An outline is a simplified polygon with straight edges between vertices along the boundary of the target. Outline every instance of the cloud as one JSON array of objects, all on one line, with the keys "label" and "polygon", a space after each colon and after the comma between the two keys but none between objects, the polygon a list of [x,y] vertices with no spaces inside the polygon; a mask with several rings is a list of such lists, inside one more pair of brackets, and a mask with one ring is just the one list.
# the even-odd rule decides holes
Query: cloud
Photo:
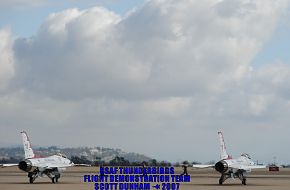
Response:
[{"label": "cloud", "polygon": [[254,85],[253,89],[256,93],[258,92],[268,94],[276,93],[280,96],[285,97],[289,97],[289,87],[289,83],[290,69],[289,65],[284,63],[280,61],[277,61],[271,64],[266,64],[258,70],[252,75],[254,82],[259,81],[259,83]]},{"label": "cloud", "polygon": [[[19,77],[16,82],[28,89],[56,97],[71,98],[84,98],[93,96],[106,95],[116,92],[122,93],[120,88],[141,83],[149,76],[149,67],[133,56],[132,53],[115,41],[116,37],[113,31],[115,26],[120,22],[120,17],[109,11],[103,8],[96,7],[88,10],[82,11],[74,9],[55,14],[50,15],[41,28],[37,36],[31,39],[20,39],[15,42],[15,51],[17,55],[19,68],[15,67]],[[49,59],[44,59],[44,57],[49,57]],[[76,90],[82,93],[76,93]],[[35,52],[34,56],[31,52]]]},{"label": "cloud", "polygon": [[149,98],[173,96],[190,96],[198,92],[218,92],[223,90],[228,83],[238,80],[248,72],[250,63],[274,29],[276,20],[286,3],[260,2],[249,2],[237,1],[238,13],[230,17],[226,17],[220,13],[220,9],[226,2],[215,3],[214,1],[201,2],[167,1],[150,1],[141,9],[122,19],[118,15],[103,8],[97,7],[82,11],[76,9],[66,10],[62,12],[51,14],[42,25],[37,35],[29,39],[20,39],[15,42],[15,51],[18,62],[19,70],[16,66],[17,77],[16,81],[30,90],[57,98],[83,98],[99,96],[108,96],[141,98],[145,97]]},{"label": "cloud", "polygon": [[[0,45],[0,49],[5,65],[9,65],[10,71],[0,72],[5,90],[5,95],[0,96],[0,112],[5,114],[0,115],[1,126],[12,133],[25,127],[31,130],[34,137],[42,133],[53,133],[56,137],[55,143],[64,145],[97,144],[119,147],[138,152],[143,146],[145,153],[161,159],[177,159],[183,157],[200,159],[202,154],[209,157],[217,153],[216,149],[215,132],[221,128],[227,130],[229,135],[238,142],[233,145],[246,144],[241,136],[246,135],[248,130],[257,135],[261,129],[269,129],[260,138],[261,142],[266,142],[263,138],[273,132],[272,125],[284,131],[290,109],[288,83],[290,75],[290,69],[286,63],[278,62],[252,69],[251,62],[271,36],[279,19],[287,9],[289,1],[213,1],[158,0],[147,2],[144,6],[131,12],[123,17],[102,7],[94,7],[86,10],[70,9],[50,14],[42,24],[36,34],[29,38],[18,38],[12,42],[9,32],[2,33],[4,45]],[[63,142],[62,137],[67,134],[80,137],[74,142]],[[197,150],[193,152],[181,148],[176,142],[182,142]],[[207,154],[199,148],[200,143],[210,147]],[[37,137],[39,141],[46,137]],[[211,138],[204,137],[212,134]]]},{"label": "cloud", "polygon": [[47,0],[11,0],[7,1],[0,1],[0,9],[9,8],[14,8],[31,7],[36,7],[45,5],[47,2]]},{"label": "cloud", "polygon": [[152,112],[153,115],[158,116],[162,115],[172,117],[178,117],[188,110],[188,107],[189,109],[191,105],[190,100],[189,98],[184,98],[170,97],[172,98],[163,99],[159,100],[149,101],[144,102],[144,107],[148,112]]},{"label": "cloud", "polygon": [[9,29],[3,29],[1,30],[0,31],[0,91],[4,89],[3,88],[7,87],[8,83],[10,80],[14,75],[14,57],[12,49],[12,38]]}]

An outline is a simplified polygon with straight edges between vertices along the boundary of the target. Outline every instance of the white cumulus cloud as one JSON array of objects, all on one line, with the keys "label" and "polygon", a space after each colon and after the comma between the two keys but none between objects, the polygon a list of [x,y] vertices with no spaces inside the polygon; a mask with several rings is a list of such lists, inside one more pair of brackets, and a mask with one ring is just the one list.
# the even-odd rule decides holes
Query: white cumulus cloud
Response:
[{"label": "white cumulus cloud", "polygon": [[4,29],[0,30],[0,90],[6,87],[7,87],[8,83],[10,80],[14,75],[14,57],[12,49],[12,44],[13,44],[11,35],[9,29]]}]

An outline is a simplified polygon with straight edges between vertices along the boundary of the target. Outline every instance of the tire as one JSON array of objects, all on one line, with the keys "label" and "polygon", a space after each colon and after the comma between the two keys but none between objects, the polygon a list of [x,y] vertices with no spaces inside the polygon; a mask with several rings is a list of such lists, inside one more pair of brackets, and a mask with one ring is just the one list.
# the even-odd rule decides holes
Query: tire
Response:
[{"label": "tire", "polygon": [[58,181],[61,175],[59,173],[55,175],[55,182],[58,183]]},{"label": "tire", "polygon": [[223,183],[223,179],[221,177],[219,180],[219,185],[222,185]]},{"label": "tire", "polygon": [[246,185],[246,178],[243,178],[242,183],[244,185]]},{"label": "tire", "polygon": [[34,181],[33,177],[29,177],[29,183],[31,183],[31,185]]}]

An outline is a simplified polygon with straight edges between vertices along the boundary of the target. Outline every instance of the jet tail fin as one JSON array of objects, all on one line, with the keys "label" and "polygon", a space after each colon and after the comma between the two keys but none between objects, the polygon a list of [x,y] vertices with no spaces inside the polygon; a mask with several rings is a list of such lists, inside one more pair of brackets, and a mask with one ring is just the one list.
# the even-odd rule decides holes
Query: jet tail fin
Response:
[{"label": "jet tail fin", "polygon": [[25,155],[25,159],[32,158],[36,157],[35,156],[35,155],[31,147],[31,144],[26,132],[24,131],[21,132],[22,138],[24,149]]},{"label": "jet tail fin", "polygon": [[231,158],[227,153],[225,144],[223,134],[222,132],[218,132],[219,139],[220,143],[220,157],[222,160],[225,159],[229,159]]}]

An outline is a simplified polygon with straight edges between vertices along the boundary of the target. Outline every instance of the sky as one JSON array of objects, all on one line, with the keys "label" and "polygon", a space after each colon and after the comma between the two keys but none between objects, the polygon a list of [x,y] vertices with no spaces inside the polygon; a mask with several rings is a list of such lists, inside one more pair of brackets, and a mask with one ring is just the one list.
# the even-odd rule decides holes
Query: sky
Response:
[{"label": "sky", "polygon": [[62,147],[97,146],[120,148],[129,152],[138,152],[159,160],[178,161],[188,160],[205,162],[219,159],[218,131],[223,131],[229,153],[235,158],[244,152],[249,153],[253,159],[266,163],[273,162],[274,156],[280,164],[290,163],[290,153],[288,149],[290,142],[290,62],[289,55],[290,33],[289,0],[272,0],[206,0],[202,1],[174,0],[108,0],[65,0],[60,2],[53,0],[18,0],[0,1],[0,147],[21,144],[20,131],[24,130],[28,132],[33,145],[42,146],[56,145]]}]

